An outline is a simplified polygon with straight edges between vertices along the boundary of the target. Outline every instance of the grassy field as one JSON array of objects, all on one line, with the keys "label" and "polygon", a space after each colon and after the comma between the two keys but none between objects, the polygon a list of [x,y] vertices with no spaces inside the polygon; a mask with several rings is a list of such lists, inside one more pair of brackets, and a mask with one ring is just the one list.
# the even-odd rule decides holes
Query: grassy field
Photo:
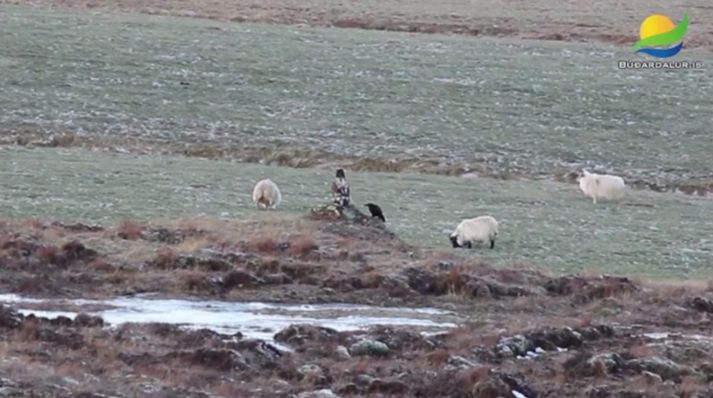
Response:
[{"label": "grassy field", "polygon": [[[0,134],[73,132],[102,137],[140,137],[177,145],[209,145],[238,148],[248,143],[273,149],[294,148],[384,160],[410,158],[536,175],[570,171],[584,165],[623,174],[629,181],[668,182],[713,175],[713,145],[708,124],[712,102],[713,76],[708,69],[689,71],[618,71],[617,60],[635,58],[627,46],[462,37],[227,23],[207,20],[95,12],[81,13],[0,5],[0,92]],[[713,65],[711,54],[688,49],[682,57]]]},{"label": "grassy field", "polygon": [[[712,396],[711,341],[702,331],[711,330],[713,306],[713,199],[653,190],[701,187],[700,194],[713,193],[710,128],[713,53],[708,0],[552,1],[544,0],[368,0],[347,3],[324,0],[91,0],[0,0],[0,289],[8,306],[0,306],[0,395],[56,396],[275,397],[325,389],[341,396],[380,395],[418,397],[525,396]],[[630,58],[631,33],[648,12],[664,12],[676,18],[688,10],[693,20],[682,59],[704,62],[704,70],[622,72],[616,61]],[[328,189],[336,165],[347,168],[355,206],[374,201],[383,207],[389,229],[421,250],[405,245],[377,222],[334,222],[327,217],[299,218],[329,200]],[[631,188],[622,202],[593,204],[565,176],[584,166],[623,174]],[[396,318],[365,331],[338,332],[306,325],[286,325],[305,322],[340,328],[359,318],[353,308],[331,302],[386,307],[394,313],[458,327],[436,335]],[[498,217],[501,231],[495,249],[451,250],[448,235],[461,219],[487,214]],[[267,313],[214,313],[223,321],[264,326],[231,336],[164,323],[211,326],[199,321],[229,303],[274,303]],[[267,176],[279,184],[284,200],[278,210],[257,211],[250,197],[255,182]],[[221,22],[217,20],[359,27],[369,29],[464,33],[450,36]],[[129,310],[144,311],[141,326],[101,305],[139,294]],[[55,311],[92,311],[102,308],[102,317],[43,319]],[[185,299],[209,312],[176,312],[176,299],[150,303],[150,298]],[[40,317],[17,314],[23,296]],[[298,308],[307,319],[276,319]],[[276,340],[284,352],[251,337]],[[100,223],[107,228],[87,228],[74,222]],[[98,300],[80,308],[78,298]],[[552,37],[558,42],[520,40]],[[175,18],[175,14],[216,19]]]},{"label": "grassy field", "polygon": [[675,20],[688,13],[692,19],[685,46],[713,48],[713,32],[705,26],[713,17],[713,10],[707,0],[629,0],[625,2],[614,0],[589,1],[585,0],[572,0],[556,2],[545,0],[440,0],[372,0],[350,1],[314,0],[214,0],[209,2],[198,0],[94,0],[90,2],[83,0],[0,0],[0,4],[30,4],[34,6],[131,12],[216,19],[226,21],[349,27],[378,30],[435,33],[451,33],[478,36],[495,36],[534,39],[551,39],[569,41],[601,41],[622,44],[637,40],[639,23],[647,16],[656,13],[666,14]]},{"label": "grassy field", "polygon": [[[704,215],[713,213],[713,201],[681,195],[632,190],[623,203],[594,205],[572,185],[548,182],[522,182],[395,173],[352,173],[350,177],[356,203],[377,202],[384,208],[389,227],[410,242],[422,246],[447,248],[449,243],[446,235],[462,218],[491,213],[502,221],[501,236],[494,251],[483,249],[466,253],[501,264],[520,263],[537,265],[555,272],[592,271],[653,277],[678,278],[711,277],[713,261],[713,224]],[[331,170],[285,168],[177,157],[124,155],[78,150],[0,148],[0,217],[78,220],[108,224],[125,219],[144,221],[202,216],[253,219],[299,215],[326,200]],[[255,181],[268,176],[278,183],[283,193],[284,201],[278,212],[263,212],[254,209],[250,195]]]}]

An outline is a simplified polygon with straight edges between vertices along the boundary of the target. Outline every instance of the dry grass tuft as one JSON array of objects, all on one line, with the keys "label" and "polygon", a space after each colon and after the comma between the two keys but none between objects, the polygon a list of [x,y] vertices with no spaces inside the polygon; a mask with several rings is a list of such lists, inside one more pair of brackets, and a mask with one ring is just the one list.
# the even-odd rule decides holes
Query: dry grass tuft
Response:
[{"label": "dry grass tuft", "polygon": [[82,366],[82,361],[77,361],[67,358],[55,367],[56,372],[60,375],[66,376],[74,378],[78,378],[85,375],[85,371]]},{"label": "dry grass tuft", "polygon": [[261,236],[256,238],[249,242],[250,247],[254,250],[263,253],[272,253],[277,251],[278,247],[278,243],[274,237],[268,236]]},{"label": "dry grass tuft", "polygon": [[172,249],[168,247],[161,247],[158,251],[154,261],[155,265],[161,268],[173,268],[173,264],[176,262],[177,256],[176,252]]},{"label": "dry grass tuft", "polygon": [[205,288],[206,283],[206,279],[207,273],[200,271],[180,271],[178,274],[178,278],[181,284],[187,289],[192,291],[197,290],[201,290]]},{"label": "dry grass tuft", "polygon": [[446,349],[440,349],[427,353],[426,358],[429,363],[434,366],[441,366],[445,365],[448,361],[450,357],[450,352]]},{"label": "dry grass tuft", "polygon": [[211,392],[217,396],[228,397],[241,397],[249,395],[249,391],[234,382],[222,382],[211,389]]},{"label": "dry grass tuft", "polygon": [[310,237],[306,236],[300,236],[290,242],[289,252],[292,256],[299,257],[305,257],[315,251],[319,249],[319,247],[315,241],[315,240]]},{"label": "dry grass tuft", "polygon": [[599,284],[590,289],[587,293],[590,299],[594,298],[601,299],[616,296],[621,296],[627,294],[631,294],[638,290],[637,286],[627,278],[619,277],[604,277]]},{"label": "dry grass tuft", "polygon": [[95,259],[87,264],[87,266],[91,269],[102,272],[109,272],[114,270],[115,268],[113,265],[106,261],[102,259]]},{"label": "dry grass tuft", "polygon": [[18,333],[18,337],[20,341],[27,342],[33,342],[37,340],[39,329],[39,324],[37,320],[33,318],[31,319],[26,319]]},{"label": "dry grass tuft", "polygon": [[42,246],[36,250],[36,256],[41,263],[47,265],[58,265],[59,251],[56,247],[52,246]]},{"label": "dry grass tuft", "polygon": [[655,348],[649,345],[645,344],[638,344],[632,345],[629,349],[629,353],[634,357],[638,358],[651,357],[657,355]]},{"label": "dry grass tuft", "polygon": [[63,133],[65,134],[54,135],[50,138],[49,142],[47,142],[46,146],[53,147],[71,147],[75,145],[79,142],[78,136],[73,133]]},{"label": "dry grass tuft", "polygon": [[32,229],[38,230],[42,230],[46,228],[46,226],[42,221],[35,219],[30,219],[25,222],[26,226]]},{"label": "dry grass tuft", "polygon": [[699,380],[699,376],[685,376],[681,378],[680,389],[680,397],[685,398],[693,398],[705,396],[709,396],[711,390],[708,390],[708,394],[706,394],[707,383],[702,382],[702,380]]},{"label": "dry grass tuft", "polygon": [[213,236],[201,236],[188,239],[180,243],[175,247],[177,251],[182,252],[187,252],[187,253],[199,251],[199,250],[212,247],[217,243],[224,246],[225,243],[218,242],[217,237]]},{"label": "dry grass tuft", "polygon": [[142,226],[132,221],[128,220],[123,220],[117,228],[117,236],[122,239],[131,240],[136,240],[141,238],[143,230]]},{"label": "dry grass tuft", "polygon": [[478,383],[487,380],[490,374],[490,368],[483,366],[461,370],[457,375],[457,379],[462,391],[472,391]]},{"label": "dry grass tuft", "polygon": [[463,275],[459,269],[455,268],[448,271],[446,278],[446,282],[447,286],[446,290],[450,292],[457,293],[462,292],[467,282],[467,278]]},{"label": "dry grass tuft", "polygon": [[686,295],[701,294],[709,292],[713,292],[713,279],[707,280],[692,280],[678,281],[644,280],[640,281],[641,285],[652,288],[658,295],[661,299],[673,299],[682,297]]}]

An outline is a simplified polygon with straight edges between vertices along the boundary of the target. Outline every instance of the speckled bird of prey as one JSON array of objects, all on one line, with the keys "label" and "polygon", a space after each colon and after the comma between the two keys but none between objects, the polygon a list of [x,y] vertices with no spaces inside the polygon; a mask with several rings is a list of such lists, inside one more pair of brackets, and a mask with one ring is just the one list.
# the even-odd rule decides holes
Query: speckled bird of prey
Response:
[{"label": "speckled bird of prey", "polygon": [[336,176],[334,181],[333,181],[331,189],[333,197],[334,203],[339,206],[344,207],[348,206],[350,202],[350,189],[348,181],[346,180],[345,173],[343,169],[338,169],[336,172]]}]

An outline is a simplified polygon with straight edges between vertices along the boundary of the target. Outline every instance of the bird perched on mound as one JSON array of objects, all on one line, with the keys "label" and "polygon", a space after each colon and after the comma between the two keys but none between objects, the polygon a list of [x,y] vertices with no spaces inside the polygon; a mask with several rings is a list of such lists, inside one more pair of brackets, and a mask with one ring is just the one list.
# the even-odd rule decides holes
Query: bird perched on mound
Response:
[{"label": "bird perched on mound", "polygon": [[365,205],[369,210],[370,212],[372,217],[374,217],[378,218],[383,222],[387,221],[386,220],[381,208],[377,205],[373,203],[368,203]]},{"label": "bird perched on mound", "polygon": [[348,206],[350,202],[350,188],[348,183],[346,179],[344,170],[340,168],[336,172],[336,176],[331,188],[333,196],[334,203],[339,206],[344,207]]}]

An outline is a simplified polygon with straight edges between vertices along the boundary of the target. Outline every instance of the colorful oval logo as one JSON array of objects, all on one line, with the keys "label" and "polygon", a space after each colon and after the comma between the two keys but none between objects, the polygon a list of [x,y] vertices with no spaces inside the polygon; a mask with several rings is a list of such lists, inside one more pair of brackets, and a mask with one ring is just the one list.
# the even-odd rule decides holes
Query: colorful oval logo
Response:
[{"label": "colorful oval logo", "polygon": [[661,15],[652,15],[646,18],[641,25],[640,30],[640,40],[634,46],[633,50],[637,53],[642,53],[659,58],[667,58],[678,54],[683,47],[683,38],[687,32],[688,24],[688,16],[685,14],[681,23],[676,26],[667,16]]}]

